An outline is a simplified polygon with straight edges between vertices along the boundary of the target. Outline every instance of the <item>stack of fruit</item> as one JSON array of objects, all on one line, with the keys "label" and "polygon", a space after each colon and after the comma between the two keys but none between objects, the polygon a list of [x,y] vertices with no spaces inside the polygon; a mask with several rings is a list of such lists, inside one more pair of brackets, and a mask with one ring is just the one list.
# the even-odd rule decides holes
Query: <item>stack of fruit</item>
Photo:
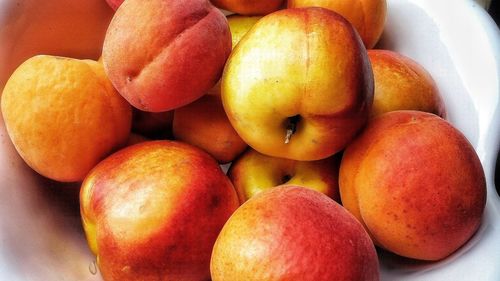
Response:
[{"label": "stack of fruit", "polygon": [[[379,280],[379,264],[376,248],[409,258],[433,261],[445,258],[466,243],[478,229],[486,201],[486,184],[480,161],[468,140],[445,119],[446,112],[437,87],[428,72],[412,59],[392,51],[373,49],[383,31],[387,9],[385,0],[212,0],[169,1],[165,0],[107,0],[115,12],[103,42],[102,59],[95,61],[40,55],[28,59],[16,69],[5,86],[1,99],[1,110],[10,137],[21,157],[38,173],[57,182],[81,182],[80,201],[83,228],[104,280]],[[226,174],[220,164],[229,164]],[[232,12],[227,18],[220,9]]]}]

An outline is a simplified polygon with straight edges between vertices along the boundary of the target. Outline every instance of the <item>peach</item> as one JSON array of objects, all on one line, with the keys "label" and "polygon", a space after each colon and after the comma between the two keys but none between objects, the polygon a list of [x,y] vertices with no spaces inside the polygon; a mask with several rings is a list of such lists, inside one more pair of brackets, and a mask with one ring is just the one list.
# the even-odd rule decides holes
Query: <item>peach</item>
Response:
[{"label": "peach", "polygon": [[313,6],[328,8],[338,13],[347,19],[355,28],[360,35],[366,48],[369,49],[373,48],[378,41],[384,29],[387,11],[387,7],[386,0],[288,0],[287,4],[288,8],[304,7]]},{"label": "peach", "polygon": [[265,15],[273,12],[279,9],[284,1],[285,0],[210,0],[214,5],[220,8],[237,14],[246,15]]},{"label": "peach", "polygon": [[386,112],[398,110],[417,110],[432,113],[444,117],[445,115],[445,107],[437,87],[431,75],[419,64],[410,58],[396,52],[387,50],[369,50],[368,55],[371,62],[374,75],[375,86],[373,106],[372,105],[371,117],[376,116]]},{"label": "peach", "polygon": [[220,96],[216,95],[206,95],[190,104],[175,110],[173,120],[172,130],[175,139],[191,144],[203,149],[213,156],[219,163],[224,164],[232,161],[246,149],[247,145],[237,133],[231,125],[223,108]]},{"label": "peach", "polygon": [[317,160],[329,157],[343,149],[363,127],[368,117],[373,98],[373,78],[366,50],[357,33],[347,21],[335,12],[322,8],[313,7],[280,10],[262,18],[250,29],[233,50],[225,67],[221,84],[223,105],[231,123],[242,139],[254,149],[265,155],[303,161]]},{"label": "peach", "polygon": [[257,22],[262,16],[245,16],[234,14],[227,16],[227,18],[232,37],[232,47],[234,48],[241,39]]},{"label": "peach", "polygon": [[359,281],[379,280],[378,261],[374,245],[360,223],[346,210],[326,195],[309,189],[293,186],[281,186],[261,193],[250,199],[238,209],[234,213],[224,226],[215,243],[211,260],[211,275],[213,281],[277,281],[294,280],[309,281],[346,280]]},{"label": "peach", "polygon": [[[209,90],[205,96],[194,102],[185,106],[175,110],[175,116],[173,124],[173,134],[175,138],[197,146],[210,153],[220,163],[226,163],[230,162],[243,152],[247,145],[239,136],[230,123],[228,118],[223,108],[220,96],[220,80],[214,87]],[[227,18],[232,37],[232,43],[233,49],[246,32],[261,18],[258,16],[251,17],[249,16],[231,15]]]},{"label": "peach", "polygon": [[42,6],[40,0],[25,0],[21,1],[2,1],[2,28],[0,28],[0,41],[2,45],[0,49],[0,93],[8,79],[17,67],[28,59],[36,55],[51,55],[69,57],[79,59],[97,59],[101,53],[105,33],[113,15],[113,10],[102,0],[69,1],[49,0],[44,0]]},{"label": "peach", "polygon": [[93,253],[97,255],[97,262],[101,273],[105,281],[194,280],[206,280],[210,278],[209,265],[212,248],[221,229],[228,218],[239,205],[237,196],[234,188],[215,160],[206,153],[196,147],[178,142],[164,140],[144,142],[122,149],[99,163],[86,178],[82,185],[80,197],[82,220],[89,246]]},{"label": "peach", "polygon": [[339,180],[342,204],[363,223],[373,239],[380,246],[399,255],[411,258],[425,260],[438,260],[446,257],[463,245],[475,232],[480,225],[486,198],[485,176],[478,156],[466,137],[445,120],[433,114],[417,111],[393,111],[372,119],[360,136],[347,147],[341,161]]},{"label": "peach", "polygon": [[313,189],[325,194],[340,203],[340,198],[338,184],[338,174],[340,159],[337,155],[325,159],[314,161],[299,161],[281,158],[270,157],[259,153],[253,149],[249,149],[234,161],[229,168],[228,175],[235,187],[239,197],[240,202],[244,202],[250,198],[263,191],[279,185],[295,185]]},{"label": "peach", "polygon": [[81,181],[96,164],[115,150],[126,144],[131,125],[131,107],[116,91],[106,76],[102,64],[95,61],[40,55],[30,58],[18,67],[7,82],[2,95],[1,108],[7,131],[16,149],[29,166],[42,175],[56,181]]},{"label": "peach", "polygon": [[168,111],[185,105],[199,98],[215,85],[219,79],[226,60],[231,51],[231,36],[226,18],[222,12],[205,0],[168,1],[164,0],[143,1],[139,0],[129,0],[124,2],[116,12],[109,26],[103,45],[103,62],[106,72],[116,89],[135,107],[141,110],[153,112]]}]

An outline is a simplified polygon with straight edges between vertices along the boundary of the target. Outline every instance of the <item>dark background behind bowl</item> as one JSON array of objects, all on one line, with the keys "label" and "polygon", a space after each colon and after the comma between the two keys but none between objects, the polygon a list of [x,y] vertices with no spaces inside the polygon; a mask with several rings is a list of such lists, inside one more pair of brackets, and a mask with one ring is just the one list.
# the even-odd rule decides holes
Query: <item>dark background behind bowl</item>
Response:
[{"label": "dark background behind bowl", "polygon": [[[498,0],[493,0],[490,6],[488,11],[491,16],[498,26],[500,26],[500,1]],[[497,192],[500,196],[500,158],[498,153],[497,152],[497,157],[495,173],[495,184]]]}]

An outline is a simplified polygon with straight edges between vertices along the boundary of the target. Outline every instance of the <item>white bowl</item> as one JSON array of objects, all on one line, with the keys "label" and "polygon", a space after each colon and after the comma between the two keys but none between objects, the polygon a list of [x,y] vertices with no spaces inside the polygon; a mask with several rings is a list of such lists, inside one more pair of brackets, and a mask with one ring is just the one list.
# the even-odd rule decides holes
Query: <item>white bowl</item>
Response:
[{"label": "white bowl", "polygon": [[[381,252],[381,280],[478,280],[487,281],[500,280],[500,200],[494,186],[495,164],[500,142],[499,126],[500,112],[500,31],[481,6],[490,1],[454,0],[388,0],[388,18],[383,36],[377,47],[394,50],[413,58],[425,67],[435,79],[447,107],[448,119],[463,132],[476,149],[486,173],[488,193],[487,204],[481,228],[467,244],[445,260],[433,263],[411,261]],[[78,187],[55,183],[39,176],[24,164],[12,146],[0,115],[0,280],[18,281],[25,280],[69,280],[94,281],[101,280],[99,274],[92,274],[94,258],[88,250],[80,223],[78,205]],[[65,0],[26,1],[0,0],[0,89],[13,68],[28,57],[37,53],[49,53],[95,58],[99,55],[103,32],[110,15],[104,0],[69,1]],[[84,22],[100,31],[92,34],[79,33],[78,24]],[[66,44],[57,39],[59,33],[70,31],[66,34],[77,41],[65,40]],[[45,43],[36,44],[41,40],[38,31],[43,29],[50,38],[43,38]],[[27,13],[39,15],[33,21]]]}]

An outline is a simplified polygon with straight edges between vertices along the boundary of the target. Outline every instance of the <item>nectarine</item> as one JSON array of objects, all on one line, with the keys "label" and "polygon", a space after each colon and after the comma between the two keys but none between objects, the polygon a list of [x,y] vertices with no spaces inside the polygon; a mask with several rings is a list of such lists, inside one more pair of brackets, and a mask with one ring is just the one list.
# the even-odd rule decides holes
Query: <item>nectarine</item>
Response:
[{"label": "nectarine", "polygon": [[239,196],[240,202],[244,202],[250,198],[263,191],[279,185],[295,185],[313,189],[325,194],[340,203],[340,197],[338,187],[338,175],[340,160],[339,156],[333,156],[328,158],[315,161],[299,161],[268,156],[262,154],[250,148],[235,160],[231,165],[228,172],[229,177],[233,183]]},{"label": "nectarine", "polygon": [[445,115],[445,107],[437,86],[432,77],[420,64],[408,57],[393,51],[387,50],[369,50],[368,55],[373,69],[375,86],[373,106],[371,112],[372,117],[379,115],[386,112],[398,110],[417,110],[432,113],[444,117]]},{"label": "nectarine", "polygon": [[254,25],[236,46],[226,64],[221,83],[223,105],[231,123],[243,140],[260,153],[276,157],[307,161],[326,158],[343,149],[352,139],[366,122],[373,99],[373,78],[366,50],[358,35],[349,22],[335,12],[322,8],[313,7],[281,10],[265,16]]},{"label": "nectarine", "polygon": [[284,281],[289,280],[312,281],[328,281],[335,280],[358,281],[380,280],[377,255],[372,241],[362,226],[348,211],[324,194],[305,188],[293,186],[283,186],[265,191],[251,198],[234,213],[224,226],[214,246],[211,261],[211,275],[213,281]]},{"label": "nectarine", "polygon": [[215,160],[206,153],[191,145],[166,140],[144,142],[122,149],[99,163],[86,178],[82,185],[80,196],[82,220],[90,248],[97,256],[97,262],[102,275],[106,281],[190,280],[195,281],[210,279],[209,265],[212,248],[221,229],[228,218],[239,205],[236,193],[232,185]]}]

